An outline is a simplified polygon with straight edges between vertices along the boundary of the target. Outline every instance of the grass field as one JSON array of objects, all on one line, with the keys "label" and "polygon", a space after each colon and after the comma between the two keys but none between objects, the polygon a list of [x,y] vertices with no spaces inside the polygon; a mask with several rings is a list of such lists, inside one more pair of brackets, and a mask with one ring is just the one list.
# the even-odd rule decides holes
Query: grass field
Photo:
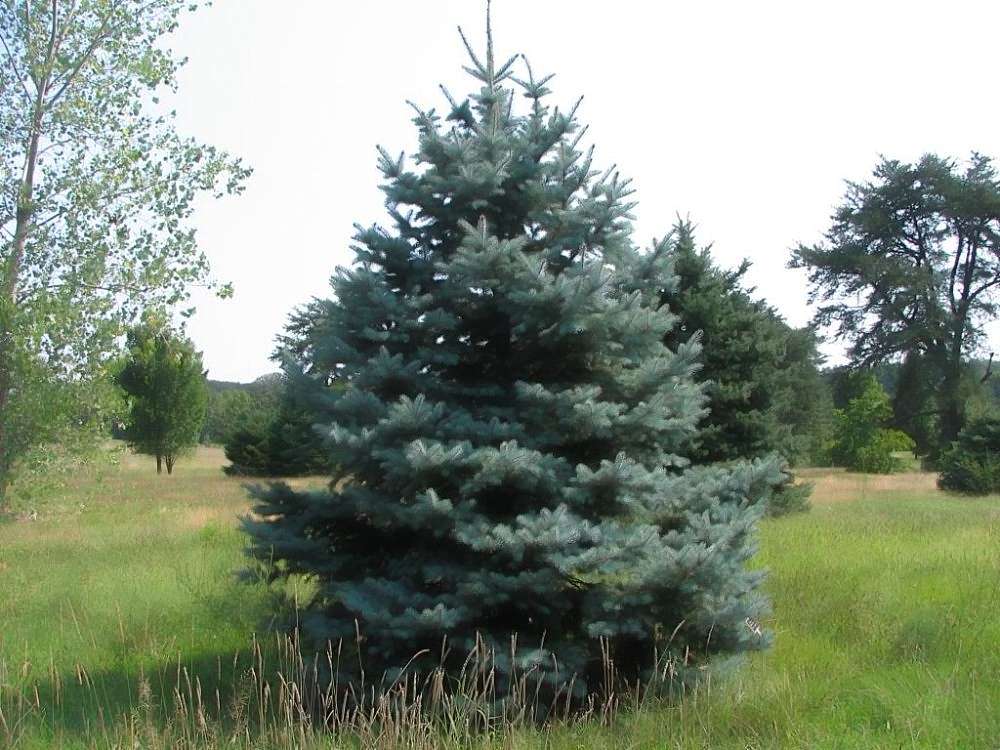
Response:
[{"label": "grass field", "polygon": [[[504,747],[602,748],[607,747],[718,748],[1000,748],[1000,498],[969,499],[944,496],[926,473],[870,477],[816,470],[805,472],[816,485],[812,513],[764,522],[758,563],[771,571],[767,586],[774,603],[775,648],[751,658],[728,679],[706,685],[682,701],[623,712],[609,724],[593,721],[541,731],[524,729],[483,742]],[[169,477],[156,477],[149,460],[125,456],[119,466],[84,472],[37,503],[37,517],[0,524],[0,747],[341,746],[376,743],[384,747],[431,746],[434,738],[406,738],[374,730],[358,739],[292,732],[287,723],[237,722],[226,706],[253,705],[275,651],[268,640],[252,657],[254,636],[266,623],[266,591],[235,581],[243,553],[237,518],[248,506],[241,482],[222,475],[220,451],[204,448]],[[215,714],[231,717],[216,726]]]}]

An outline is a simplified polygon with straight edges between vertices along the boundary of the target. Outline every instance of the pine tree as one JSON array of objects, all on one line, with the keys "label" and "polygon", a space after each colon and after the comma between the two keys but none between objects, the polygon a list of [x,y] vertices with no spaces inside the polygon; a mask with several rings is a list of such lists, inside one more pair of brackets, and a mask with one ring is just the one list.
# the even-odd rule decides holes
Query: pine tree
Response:
[{"label": "pine tree", "polygon": [[815,440],[816,425],[823,423],[825,414],[832,411],[821,374],[815,336],[808,330],[793,330],[771,306],[752,296],[753,290],[745,285],[745,276],[750,267],[748,260],[729,272],[715,264],[710,247],[698,248],[692,223],[683,220],[675,226],[673,240],[667,260],[672,261],[678,284],[662,293],[662,300],[679,318],[664,340],[671,349],[699,337],[703,346],[702,365],[696,377],[707,384],[708,411],[688,455],[696,464],[766,456],[777,452],[790,461],[806,459]]},{"label": "pine tree", "polygon": [[1000,493],[1000,417],[979,417],[961,432],[958,440],[944,451],[939,461],[940,474],[938,484],[940,488],[973,495]]},{"label": "pine tree", "polygon": [[232,463],[223,470],[229,475],[243,476],[293,477],[329,473],[331,465],[321,437],[313,427],[313,415],[309,409],[310,404],[300,402],[303,397],[311,394],[313,390],[299,388],[287,379],[283,379],[277,405],[264,418],[233,432],[225,442],[225,456]]},{"label": "pine tree", "polygon": [[[763,614],[767,603],[756,593],[763,573],[746,570],[762,496],[781,474],[772,462],[692,470],[681,453],[704,414],[703,388],[692,379],[700,351],[695,341],[670,349],[662,341],[676,320],[658,297],[675,281],[662,259],[667,243],[640,254],[631,241],[632,188],[613,169],[597,171],[575,115],[547,105],[551,76],[514,76],[518,56],[497,65],[489,32],[485,59],[466,45],[479,89],[466,100],[450,96],[445,117],[415,107],[419,144],[415,167],[378,149],[391,227],[357,228],[354,266],[336,271],[332,300],[309,306],[293,348],[325,404],[315,410],[338,474],[325,491],[306,492],[279,485],[258,495],[257,520],[247,519],[254,556],[273,563],[273,576],[309,575],[317,591],[296,618],[303,636],[317,646],[361,636],[368,679],[438,666],[446,636],[445,671],[455,670],[478,643],[494,649],[499,681],[533,668],[553,691],[571,680],[577,697],[599,687],[604,644],[625,680],[650,673],[655,651],[676,655],[693,670],[711,658],[763,647],[770,638],[745,623]],[[526,112],[516,106],[515,87],[527,98]]]}]

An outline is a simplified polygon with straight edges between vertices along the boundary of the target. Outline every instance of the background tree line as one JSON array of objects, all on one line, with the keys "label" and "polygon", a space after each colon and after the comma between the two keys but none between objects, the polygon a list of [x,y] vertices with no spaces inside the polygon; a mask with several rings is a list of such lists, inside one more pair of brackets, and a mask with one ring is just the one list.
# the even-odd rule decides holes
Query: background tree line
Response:
[{"label": "background tree line", "polygon": [[[19,466],[52,465],[51,454],[87,454],[125,413],[113,370],[131,327],[148,311],[181,312],[192,286],[215,286],[221,295],[230,289],[213,280],[190,223],[197,196],[239,193],[250,170],[228,155],[177,133],[171,115],[154,107],[158,92],[174,88],[180,62],[160,42],[194,4],[171,0],[137,4],[121,0],[105,3],[30,0],[0,8],[3,55],[0,61],[0,114],[6,136],[0,150],[0,504]],[[722,461],[777,452],[791,464],[849,462],[835,447],[838,419],[865,390],[838,370],[825,373],[815,345],[826,330],[850,346],[850,372],[870,371],[888,394],[891,408],[854,409],[852,414],[912,438],[916,452],[932,462],[949,451],[966,425],[995,413],[998,387],[988,352],[981,351],[984,322],[997,316],[999,191],[992,159],[975,153],[964,164],[931,154],[912,164],[882,159],[868,181],[850,183],[823,243],[796,247],[790,265],[809,271],[811,299],[819,306],[813,328],[795,331],[744,283],[747,263],[731,271],[717,267],[708,248],[697,248],[693,224],[678,222],[669,244],[677,286],[661,294],[680,319],[665,341],[671,347],[699,337],[704,345],[700,376],[709,392],[708,414],[689,451],[698,460]],[[202,441],[228,444],[236,472],[300,473],[325,467],[306,403],[275,378],[271,384],[209,396]],[[295,356],[304,329],[317,317],[297,318],[280,345]],[[883,449],[906,444],[898,440],[882,440]]]}]

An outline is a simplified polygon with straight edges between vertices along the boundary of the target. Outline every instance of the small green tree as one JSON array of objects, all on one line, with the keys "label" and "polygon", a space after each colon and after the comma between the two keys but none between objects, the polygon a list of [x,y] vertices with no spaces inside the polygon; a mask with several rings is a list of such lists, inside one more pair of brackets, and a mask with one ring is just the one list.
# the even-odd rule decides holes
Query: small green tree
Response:
[{"label": "small green tree", "polygon": [[884,389],[873,375],[864,375],[859,382],[860,391],[843,410],[837,410],[832,457],[836,465],[867,473],[890,473],[900,468],[900,463],[893,453],[901,451],[912,451],[915,445],[912,439],[901,431],[886,427],[893,415],[890,398]]},{"label": "small green tree", "polygon": [[130,409],[126,430],[128,443],[138,452],[156,457],[157,473],[161,473],[165,463],[168,475],[172,473],[177,457],[197,444],[206,410],[207,390],[201,354],[194,349],[190,341],[165,328],[152,325],[140,325],[128,333],[128,358],[116,380],[128,396]]},{"label": "small green tree", "polygon": [[939,486],[945,489],[970,494],[979,495],[993,493],[1000,493],[1000,417],[986,417],[974,421],[961,432],[958,440],[942,454],[939,464],[940,471]]},{"label": "small green tree", "polygon": [[315,415],[300,401],[305,393],[286,382],[278,407],[269,414],[267,420],[250,422],[232,433],[225,443],[225,454],[232,464],[224,469],[230,475],[287,477],[329,473],[333,468],[328,451],[323,445],[323,440],[314,426]]}]

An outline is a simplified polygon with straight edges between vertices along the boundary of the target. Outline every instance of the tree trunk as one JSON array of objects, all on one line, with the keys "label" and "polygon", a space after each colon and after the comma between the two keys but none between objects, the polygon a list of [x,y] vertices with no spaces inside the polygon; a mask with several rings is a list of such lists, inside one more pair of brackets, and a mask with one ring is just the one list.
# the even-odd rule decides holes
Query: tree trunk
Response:
[{"label": "tree trunk", "polygon": [[[5,426],[9,397],[11,389],[9,372],[10,368],[8,347],[9,333],[8,327],[5,323],[2,312],[0,312],[0,512],[5,509],[7,502],[7,489],[10,482],[10,469],[13,462],[8,444],[8,438]],[[0,305],[4,305],[4,301],[0,300]]]},{"label": "tree trunk", "polygon": [[6,502],[6,489],[10,479],[9,472],[12,461],[6,428],[6,424],[11,387],[11,373],[12,366],[10,361],[12,340],[12,305],[7,297],[1,297],[0,302],[0,510],[4,509]]},{"label": "tree trunk", "polygon": [[957,439],[960,432],[964,426],[964,405],[961,393],[961,373],[956,377],[949,373],[942,386],[942,392],[940,396],[940,449],[944,449]]},{"label": "tree trunk", "polygon": [[938,449],[943,450],[956,440],[965,423],[965,407],[962,383],[963,366],[962,353],[962,340],[963,326],[955,331],[944,367],[941,391],[939,398],[940,407],[939,424],[940,444]]},{"label": "tree trunk", "polygon": [[174,460],[173,456],[169,455],[165,458],[166,462],[167,471],[168,475],[172,475],[174,464]]},{"label": "tree trunk", "polygon": [[34,186],[45,105],[45,97],[49,83],[47,78],[38,83],[25,159],[24,176],[18,191],[13,239],[0,287],[0,509],[4,506],[9,473],[14,458],[10,454],[9,437],[5,428],[6,417],[11,393],[14,386],[11,360],[19,278],[34,211]]},{"label": "tree trunk", "polygon": [[8,472],[4,468],[0,468],[0,515],[4,514],[7,504],[7,495],[10,479]]},{"label": "tree trunk", "polygon": [[894,395],[892,400],[893,414],[892,426],[908,434],[916,442],[918,455],[927,455],[932,452],[935,444],[935,438],[927,417],[935,408],[935,391],[931,374],[934,369],[930,364],[927,357],[916,351],[909,351],[905,355],[900,367]]},{"label": "tree trunk", "polygon": [[11,253],[7,264],[3,292],[5,297],[10,300],[12,307],[15,300],[18,282],[33,214],[34,180],[40,136],[41,120],[41,109],[36,112],[27,156],[24,181],[19,192],[16,214],[16,221]]},{"label": "tree trunk", "polygon": [[156,464],[157,474],[162,474],[162,456],[158,454],[156,456]]}]

